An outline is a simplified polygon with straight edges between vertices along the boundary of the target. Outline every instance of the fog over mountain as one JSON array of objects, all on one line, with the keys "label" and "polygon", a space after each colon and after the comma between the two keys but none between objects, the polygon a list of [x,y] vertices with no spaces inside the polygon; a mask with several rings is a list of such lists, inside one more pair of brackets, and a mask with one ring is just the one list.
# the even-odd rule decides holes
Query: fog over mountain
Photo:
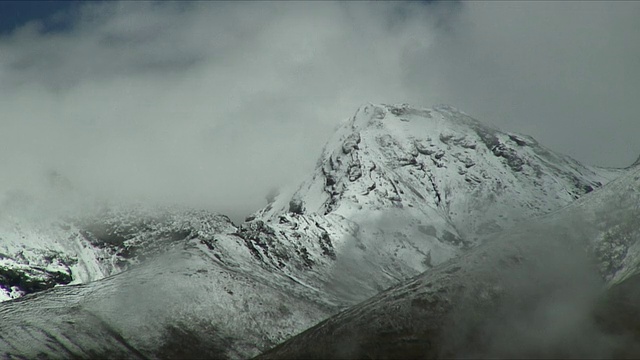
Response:
[{"label": "fog over mountain", "polygon": [[[612,301],[634,298],[634,281],[609,299],[609,294],[637,275],[638,233],[635,223],[637,168],[611,169],[584,166],[569,157],[547,150],[529,136],[500,132],[449,106],[429,108],[368,104],[341,125],[326,144],[313,172],[292,192],[281,192],[239,226],[224,216],[201,210],[114,202],[99,203],[78,212],[76,207],[43,216],[29,210],[48,204],[38,199],[15,197],[1,219],[0,276],[0,349],[6,357],[92,358],[116,356],[122,358],[249,358],[261,353],[268,358],[420,357],[481,356],[561,356],[636,354],[636,334],[625,319],[640,314],[633,301],[619,309]],[[607,340],[611,334],[616,343],[591,346],[591,338]],[[572,348],[564,339],[579,343],[588,339],[589,347]],[[601,296],[604,300],[600,314],[595,304]],[[504,334],[514,337],[503,343]]]},{"label": "fog over mountain", "polygon": [[2,188],[25,187],[42,173],[54,168],[78,186],[95,191],[213,207],[238,219],[264,205],[264,197],[271,188],[297,182],[312,169],[318,151],[340,120],[364,103],[452,104],[505,130],[530,134],[543,144],[591,165],[623,167],[633,162],[640,150],[635,134],[640,130],[634,108],[640,73],[637,18],[640,8],[636,2],[542,3],[438,2],[344,3],[228,3],[110,2],[83,4],[55,17],[69,25],[57,32],[34,20],[0,37],[0,104],[3,110],[0,159]]},{"label": "fog over mountain", "polygon": [[640,88],[640,2],[140,2],[136,1],[63,3],[56,11],[2,24],[7,7],[0,6],[0,358],[225,358],[368,358],[553,357],[640,358],[640,287],[640,229],[638,225],[640,130],[635,104]]}]

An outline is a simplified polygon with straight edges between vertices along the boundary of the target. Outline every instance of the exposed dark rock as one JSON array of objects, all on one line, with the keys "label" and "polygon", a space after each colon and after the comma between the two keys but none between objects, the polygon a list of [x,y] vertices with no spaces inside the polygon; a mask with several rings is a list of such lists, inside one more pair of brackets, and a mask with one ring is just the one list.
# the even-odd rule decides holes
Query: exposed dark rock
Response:
[{"label": "exposed dark rock", "polygon": [[344,141],[342,146],[342,150],[344,154],[348,154],[352,152],[354,149],[358,149],[358,145],[361,141],[360,134],[356,132],[349,135]]},{"label": "exposed dark rock", "polygon": [[399,162],[401,166],[408,166],[417,165],[417,161],[415,157],[411,157],[409,158],[403,158],[399,159]]},{"label": "exposed dark rock", "polygon": [[302,200],[301,199],[293,198],[289,203],[289,211],[290,213],[299,214],[304,214],[304,204]]},{"label": "exposed dark rock", "polygon": [[362,175],[361,165],[359,160],[356,159],[350,163],[348,170],[348,173],[349,181],[353,182],[354,181],[360,178]]},{"label": "exposed dark rock", "polygon": [[336,180],[335,177],[329,174],[326,174],[325,179],[325,186],[329,186],[328,187],[332,186],[336,184]]},{"label": "exposed dark rock", "polygon": [[405,114],[407,110],[407,106],[405,104],[404,106],[398,107],[389,107],[390,109],[390,111],[393,115],[398,116]]},{"label": "exposed dark rock", "polygon": [[471,158],[467,158],[465,159],[464,160],[464,164],[466,168],[474,167],[475,163]]},{"label": "exposed dark rock", "polygon": [[489,150],[493,150],[492,149],[500,144],[500,142],[494,131],[492,131],[489,129],[481,127],[475,127],[476,133],[477,133],[485,145]]},{"label": "exposed dark rock", "polygon": [[509,138],[513,141],[519,146],[523,146],[528,145],[528,142],[524,139],[520,137],[513,134],[509,134]]},{"label": "exposed dark rock", "polygon": [[16,287],[27,294],[45,290],[53,287],[59,284],[64,285],[69,284],[72,280],[70,273],[66,273],[55,271],[49,271],[32,267],[25,270],[2,267],[0,267],[0,287],[4,287],[5,289],[9,289],[12,287]]},{"label": "exposed dark rock", "polygon": [[336,254],[333,247],[329,234],[325,231],[321,234],[320,241],[320,245],[322,250],[322,254],[326,256],[327,256],[333,260],[336,260]]},{"label": "exposed dark rock", "polygon": [[614,226],[604,233],[603,240],[595,244],[593,251],[595,256],[598,261],[600,273],[604,276],[610,276],[617,273],[623,267],[623,263],[627,254],[628,250],[635,238],[634,233],[637,231],[633,225],[635,221],[630,221],[623,226]]},{"label": "exposed dark rock", "polygon": [[436,205],[440,205],[440,204],[442,201],[443,200],[437,185],[435,182],[433,175],[429,172],[427,172],[427,175],[430,182],[432,188],[435,194],[436,198]]},{"label": "exposed dark rock", "polygon": [[303,263],[306,268],[311,269],[315,264],[316,263],[312,260],[310,255],[306,247],[302,246],[297,248],[296,247],[296,251],[301,258],[303,259]]},{"label": "exposed dark rock", "polygon": [[494,155],[506,159],[507,165],[517,172],[522,171],[524,163],[524,161],[518,156],[516,151],[512,149],[501,143],[498,143],[495,147],[491,149]]},{"label": "exposed dark rock", "polygon": [[446,230],[444,230],[440,240],[446,243],[448,243],[457,246],[464,245],[465,243],[463,239],[452,233]]}]

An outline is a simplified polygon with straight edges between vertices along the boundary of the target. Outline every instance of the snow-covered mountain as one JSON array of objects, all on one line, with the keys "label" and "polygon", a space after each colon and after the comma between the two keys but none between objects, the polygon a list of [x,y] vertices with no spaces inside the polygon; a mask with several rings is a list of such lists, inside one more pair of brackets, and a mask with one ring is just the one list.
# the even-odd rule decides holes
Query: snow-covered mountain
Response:
[{"label": "snow-covered mountain", "polygon": [[[340,297],[361,300],[403,279],[417,274],[458,254],[463,248],[472,246],[480,235],[498,230],[515,222],[558,209],[616,177],[622,170],[594,168],[582,165],[570,158],[546,150],[529,137],[500,132],[448,106],[427,109],[369,104],[360,108],[352,118],[343,123],[326,145],[315,172],[292,194],[283,193],[239,228],[239,233],[258,261],[294,277],[300,264],[317,288],[331,287]],[[0,216],[0,298],[8,299],[61,284],[93,281],[120,272],[143,257],[162,249],[172,242],[192,235],[189,223],[211,223],[212,214],[181,209],[161,209],[127,205],[91,207],[80,215],[67,213],[63,216],[15,216],[15,207],[41,206],[37,200],[28,201],[15,196],[4,201],[13,205]],[[49,175],[51,187],[47,196],[60,191],[70,192],[70,182],[58,174]],[[368,282],[345,283],[341,273],[359,271]],[[285,259],[293,253],[304,259],[289,272]]]},{"label": "snow-covered mountain", "polygon": [[313,177],[304,183],[292,197],[281,197],[274,203],[257,214],[262,217],[276,218],[283,213],[290,212],[337,214],[350,219],[363,213],[408,207],[425,214],[426,218],[443,217],[454,227],[461,242],[471,242],[480,235],[498,230],[520,219],[553,211],[596,189],[620,174],[620,170],[585,166],[566,156],[549,151],[527,136],[503,132],[485,125],[450,106],[440,106],[430,109],[415,109],[406,105],[392,106],[370,104],[360,108],[352,118],[340,127],[326,145]]},{"label": "snow-covered mountain", "polygon": [[495,234],[481,245],[414,278],[404,282],[332,317],[258,357],[268,359],[333,358],[445,358],[460,357],[483,358],[636,358],[640,355],[640,333],[637,326],[640,315],[640,225],[640,169],[635,168],[632,172],[561,210],[524,225],[520,225]]},{"label": "snow-covered mountain", "polygon": [[[0,236],[0,286],[10,298],[68,283],[77,285],[61,286],[0,304],[0,335],[0,354],[7,356],[93,357],[116,353],[126,357],[161,357],[179,350],[168,338],[190,341],[185,354],[235,358],[250,358],[321,320],[422,272],[427,274],[471,250],[491,233],[560,209],[621,175],[626,171],[589,167],[543,148],[529,137],[500,132],[446,105],[429,109],[369,104],[340,126],[326,145],[315,172],[295,191],[284,192],[238,227],[226,217],[207,212],[180,209],[116,206],[99,207],[81,214],[47,217],[20,217],[11,212],[2,214]],[[603,246],[602,253],[616,252]]]},{"label": "snow-covered mountain", "polygon": [[[595,168],[583,165],[568,157],[547,150],[530,137],[503,132],[485,125],[450,106],[441,106],[430,109],[416,109],[406,105],[394,106],[368,104],[362,107],[336,131],[325,147],[314,173],[295,191],[281,194],[274,202],[255,214],[256,221],[273,230],[273,246],[258,248],[261,257],[277,263],[277,251],[298,236],[294,229],[305,228],[304,233],[321,233],[320,239],[306,243],[311,264],[329,269],[320,272],[332,274],[331,283],[339,285],[340,296],[361,300],[403,279],[416,275],[461,253],[464,249],[474,246],[483,235],[498,231],[517,222],[557,210],[619,176],[624,170]],[[344,277],[344,273],[360,273],[350,281]],[[314,286],[323,288],[322,280]]]},{"label": "snow-covered mountain", "polygon": [[85,283],[101,279],[118,273],[154,254],[168,250],[178,241],[204,232],[209,233],[223,232],[233,226],[227,217],[206,212],[186,209],[133,206],[94,207],[82,214],[58,216],[49,214],[37,216],[25,216],[24,212],[15,215],[7,211],[0,215],[0,300],[18,297],[30,293],[47,289],[57,285]]},{"label": "snow-covered mountain", "polygon": [[[235,260],[218,261],[219,253],[210,249],[208,243],[196,238],[185,241],[148,261],[119,274],[89,283],[54,288],[0,304],[0,358],[36,358],[43,357],[56,359],[85,358],[247,358],[278,343],[335,312],[336,308],[327,303],[322,294],[302,286],[284,275],[266,271],[257,264],[251,262],[251,253],[239,249]],[[218,238],[222,242],[232,238]]]}]

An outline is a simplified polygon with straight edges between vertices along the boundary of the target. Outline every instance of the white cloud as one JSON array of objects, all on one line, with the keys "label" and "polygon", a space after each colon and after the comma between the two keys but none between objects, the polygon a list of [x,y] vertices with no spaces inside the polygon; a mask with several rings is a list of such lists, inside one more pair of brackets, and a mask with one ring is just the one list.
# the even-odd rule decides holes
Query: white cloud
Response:
[{"label": "white cloud", "polygon": [[[555,150],[566,153],[584,162],[605,166],[626,166],[631,164],[640,153],[640,146],[636,134],[640,132],[640,124],[635,105],[640,86],[640,4],[633,2],[470,2],[448,23],[450,31],[440,33],[424,57],[415,58],[411,72],[418,81],[413,84],[418,92],[426,82],[438,87],[440,100],[453,104],[483,120],[493,122],[502,128],[528,133]],[[438,71],[424,71],[424,58],[429,58]]]},{"label": "white cloud", "polygon": [[0,159],[2,188],[22,186],[46,168],[56,168],[81,187],[110,192],[207,204],[220,211],[242,216],[264,204],[264,196],[272,186],[302,179],[313,167],[322,146],[340,120],[351,115],[364,102],[407,102],[426,106],[443,101],[509,130],[528,132],[550,146],[589,162],[616,165],[628,164],[640,148],[631,131],[640,130],[632,115],[633,95],[638,93],[638,31],[636,3],[590,5],[579,3],[540,6],[529,3],[448,3],[427,5],[418,3],[258,2],[205,2],[185,3],[110,2],[83,4],[75,26],[68,32],[44,35],[32,24],[0,40]]},{"label": "white cloud", "polygon": [[390,8],[416,5],[316,3],[161,3],[125,2],[85,5],[74,29],[68,33],[42,34],[33,29],[24,29],[0,41],[2,80],[0,106],[3,110],[2,161],[11,170],[2,175],[6,184],[21,184],[43,168],[54,167],[85,188],[91,187],[120,193],[205,202],[222,211],[246,213],[263,205],[266,192],[275,185],[298,180],[312,169],[321,147],[340,119],[348,117],[360,104],[370,101],[402,101],[408,98],[402,86],[402,55],[404,48],[427,43],[429,23],[388,24]]}]

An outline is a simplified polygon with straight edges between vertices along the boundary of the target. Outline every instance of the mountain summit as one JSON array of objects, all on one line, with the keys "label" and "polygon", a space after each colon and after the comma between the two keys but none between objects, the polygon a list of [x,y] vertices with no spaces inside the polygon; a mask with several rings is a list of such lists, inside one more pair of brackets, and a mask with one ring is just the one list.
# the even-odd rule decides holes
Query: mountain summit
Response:
[{"label": "mountain summit", "polygon": [[517,220],[553,211],[596,189],[621,174],[622,170],[597,168],[583,165],[571,158],[546,149],[530,137],[501,131],[485,125],[451,106],[439,106],[429,109],[413,108],[405,104],[393,106],[368,104],[360,108],[354,116],[342,125],[326,145],[313,175],[292,195],[282,197],[256,215],[260,217],[274,218],[286,212],[302,213],[337,214],[350,219],[374,211],[409,208],[414,212],[423,212],[427,219],[442,217],[454,227],[461,242],[472,242],[477,235],[501,229]]},{"label": "mountain summit", "polygon": [[[293,192],[280,194],[235,231],[255,259],[268,268],[295,276],[303,269],[318,289],[330,282],[344,299],[343,289],[358,299],[370,296],[402,279],[416,275],[459,254],[463,249],[474,246],[480,236],[506,228],[522,220],[557,210],[615,178],[624,171],[585,166],[566,156],[547,150],[530,137],[498,131],[449,106],[439,106],[429,109],[398,105],[366,104],[341,125],[327,143],[313,173]],[[92,281],[123,271],[143,258],[196,231],[183,223],[218,223],[228,221],[214,215],[181,210],[129,208],[118,205],[91,211],[74,218],[54,219],[47,224],[37,224],[8,214],[3,217],[0,268],[5,284],[0,284],[0,295],[7,299],[62,284]],[[353,283],[344,284],[343,272],[360,272],[365,281],[356,276]],[[237,228],[229,222],[219,228]]]},{"label": "mountain summit", "polygon": [[[418,274],[459,254],[466,248],[475,246],[482,236],[513,226],[518,222],[558,210],[583,195],[600,187],[625,171],[616,169],[605,169],[583,165],[569,157],[549,151],[529,136],[503,132],[485,125],[451,106],[438,106],[430,109],[414,108],[407,105],[379,105],[369,104],[362,107],[336,131],[325,147],[314,172],[297,190],[281,195],[252,218],[272,227],[287,229],[305,224],[317,224],[316,217],[327,223],[319,233],[328,233],[324,240],[339,259],[350,258],[349,264],[342,264],[338,259],[339,279],[345,271],[361,273],[363,278],[345,288],[360,289],[370,282],[368,294],[389,286],[397,280]],[[323,263],[322,246],[312,246],[308,257],[316,264]],[[337,230],[349,223],[346,232]],[[283,231],[274,231],[278,239]]]}]

